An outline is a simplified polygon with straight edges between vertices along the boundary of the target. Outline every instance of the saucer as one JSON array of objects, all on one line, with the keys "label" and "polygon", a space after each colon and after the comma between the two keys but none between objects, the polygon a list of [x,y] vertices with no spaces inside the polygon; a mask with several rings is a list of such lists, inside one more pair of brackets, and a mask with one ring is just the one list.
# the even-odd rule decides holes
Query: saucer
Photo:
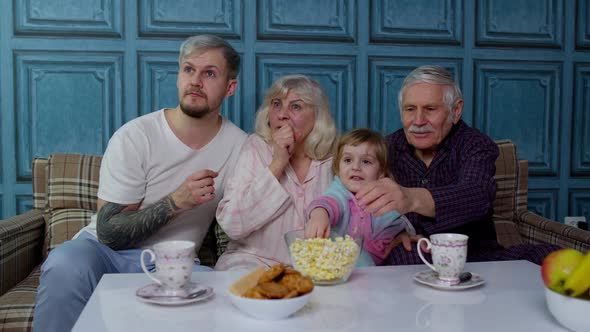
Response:
[{"label": "saucer", "polygon": [[138,299],[144,302],[149,303],[163,305],[182,305],[204,300],[212,296],[214,293],[212,288],[195,282],[190,282],[183,291],[172,291],[164,289],[163,287],[156,283],[152,283],[140,288],[135,292]]},{"label": "saucer", "polygon": [[470,280],[454,285],[450,285],[443,282],[438,279],[438,274],[431,270],[427,270],[416,273],[413,278],[416,282],[435,288],[445,290],[462,290],[471,288],[479,286],[485,283],[485,280],[479,275],[475,273],[471,272],[472,276]]}]

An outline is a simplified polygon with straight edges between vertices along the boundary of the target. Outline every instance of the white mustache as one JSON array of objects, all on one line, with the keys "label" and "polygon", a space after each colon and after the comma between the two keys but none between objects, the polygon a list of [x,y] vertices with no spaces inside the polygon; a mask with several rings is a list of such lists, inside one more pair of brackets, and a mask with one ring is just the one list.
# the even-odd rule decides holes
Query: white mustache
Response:
[{"label": "white mustache", "polygon": [[413,125],[407,130],[411,133],[428,133],[433,132],[435,131],[433,127],[429,125],[424,126],[420,127],[416,126],[417,125]]}]

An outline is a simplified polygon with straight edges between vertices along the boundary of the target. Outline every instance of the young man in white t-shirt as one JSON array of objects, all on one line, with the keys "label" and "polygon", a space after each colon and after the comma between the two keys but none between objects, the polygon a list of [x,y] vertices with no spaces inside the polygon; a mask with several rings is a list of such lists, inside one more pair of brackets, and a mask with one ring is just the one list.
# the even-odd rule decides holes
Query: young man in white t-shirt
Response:
[{"label": "young man in white t-shirt", "polygon": [[[246,134],[232,123],[220,116],[219,110],[224,99],[234,94],[237,84],[236,78],[240,63],[240,56],[226,41],[215,36],[203,35],[189,38],[181,45],[177,85],[180,105],[173,109],[163,109],[135,119],[125,124],[112,136],[101,164],[98,198],[98,214],[76,237],[53,250],[42,267],[34,318],[34,330],[39,331],[70,331],[101,277],[105,273],[128,273],[141,272],[139,256],[142,249],[164,240],[187,240],[195,242],[198,250],[215,215],[216,207],[223,193],[224,182],[233,169]],[[198,265],[197,260],[195,270],[211,270]]]}]

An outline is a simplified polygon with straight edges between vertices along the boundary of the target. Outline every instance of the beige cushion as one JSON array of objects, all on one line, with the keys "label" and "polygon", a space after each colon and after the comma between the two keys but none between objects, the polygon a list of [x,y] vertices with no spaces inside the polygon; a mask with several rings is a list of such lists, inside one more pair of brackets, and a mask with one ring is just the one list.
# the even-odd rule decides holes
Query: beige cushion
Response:
[{"label": "beige cushion", "polygon": [[55,210],[48,214],[48,220],[46,220],[46,229],[44,257],[46,257],[49,251],[53,249],[62,243],[70,239],[79,231],[90,222],[90,218],[95,212],[91,210],[77,209],[62,209],[58,210]]},{"label": "beige cushion", "polygon": [[98,190],[100,166],[102,158],[98,156],[73,154],[55,154],[50,157],[48,161],[48,182],[47,193],[48,207],[52,209],[62,209],[75,208],[95,211],[97,207],[96,195]]}]

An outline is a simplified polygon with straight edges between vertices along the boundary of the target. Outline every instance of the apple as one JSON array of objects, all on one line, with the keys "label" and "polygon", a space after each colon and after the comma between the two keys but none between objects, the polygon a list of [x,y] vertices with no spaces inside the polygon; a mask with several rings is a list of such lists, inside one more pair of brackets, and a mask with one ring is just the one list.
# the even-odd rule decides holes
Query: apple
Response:
[{"label": "apple", "polygon": [[584,255],[580,252],[574,249],[568,248],[560,249],[553,252],[546,256],[542,263],[541,270],[543,281],[548,288],[562,294],[565,293],[564,283],[572,273],[577,265],[581,262]]}]

